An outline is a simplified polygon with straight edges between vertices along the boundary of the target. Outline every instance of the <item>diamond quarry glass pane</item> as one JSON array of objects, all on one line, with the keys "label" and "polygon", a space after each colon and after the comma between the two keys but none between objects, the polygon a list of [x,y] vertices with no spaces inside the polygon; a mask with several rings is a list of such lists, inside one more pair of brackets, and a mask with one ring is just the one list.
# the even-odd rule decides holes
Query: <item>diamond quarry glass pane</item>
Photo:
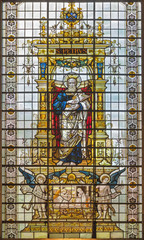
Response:
[{"label": "diamond quarry glass pane", "polygon": [[66,2],[31,2],[3,2],[2,47],[2,186],[2,238],[16,238],[20,239],[41,238],[69,238],[128,239],[133,238],[142,239],[142,107],[141,52],[141,2],[100,2],[90,1],[70,3]]}]

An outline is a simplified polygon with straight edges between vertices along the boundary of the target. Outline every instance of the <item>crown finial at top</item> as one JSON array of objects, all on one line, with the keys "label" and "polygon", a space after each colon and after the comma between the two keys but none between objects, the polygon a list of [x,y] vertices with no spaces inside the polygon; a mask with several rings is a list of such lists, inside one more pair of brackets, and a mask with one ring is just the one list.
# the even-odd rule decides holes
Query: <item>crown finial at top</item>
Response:
[{"label": "crown finial at top", "polygon": [[61,13],[60,18],[67,24],[69,28],[75,28],[75,26],[78,22],[79,24],[80,19],[83,19],[83,15],[82,10],[81,8],[75,8],[75,3],[73,2],[74,3],[69,3],[68,6],[68,8],[63,8],[61,9]]},{"label": "crown finial at top", "polygon": [[69,2],[68,7],[73,8],[75,7],[75,3],[74,2],[70,3],[72,2]]}]

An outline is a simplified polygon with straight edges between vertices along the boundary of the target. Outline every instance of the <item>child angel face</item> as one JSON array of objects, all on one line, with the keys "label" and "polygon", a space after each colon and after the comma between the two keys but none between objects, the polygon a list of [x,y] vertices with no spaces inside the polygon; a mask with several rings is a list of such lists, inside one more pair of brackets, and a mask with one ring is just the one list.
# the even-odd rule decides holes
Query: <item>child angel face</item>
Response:
[{"label": "child angel face", "polygon": [[40,174],[38,175],[37,175],[36,179],[37,183],[41,184],[45,183],[46,179],[45,175]]},{"label": "child angel face", "polygon": [[106,184],[110,182],[110,178],[109,175],[105,174],[104,174],[102,175],[101,175],[100,179],[103,184]]},{"label": "child angel face", "polygon": [[106,177],[103,179],[103,183],[108,183],[109,181],[109,179],[110,178]]}]

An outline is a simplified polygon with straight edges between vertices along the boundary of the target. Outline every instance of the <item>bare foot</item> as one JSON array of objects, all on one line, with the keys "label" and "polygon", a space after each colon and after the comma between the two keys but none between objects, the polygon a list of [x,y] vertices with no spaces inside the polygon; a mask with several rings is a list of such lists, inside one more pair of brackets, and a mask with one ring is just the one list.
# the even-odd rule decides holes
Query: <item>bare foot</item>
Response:
[{"label": "bare foot", "polygon": [[63,161],[60,161],[56,164],[59,165],[63,165]]},{"label": "bare foot", "polygon": [[72,161],[70,165],[77,165],[73,162]]}]

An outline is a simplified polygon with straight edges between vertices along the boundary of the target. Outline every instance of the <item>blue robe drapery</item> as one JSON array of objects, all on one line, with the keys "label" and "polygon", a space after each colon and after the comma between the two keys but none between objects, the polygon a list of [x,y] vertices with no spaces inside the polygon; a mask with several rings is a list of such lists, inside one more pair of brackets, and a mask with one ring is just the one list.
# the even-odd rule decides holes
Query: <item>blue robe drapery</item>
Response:
[{"label": "blue robe drapery", "polygon": [[[68,101],[72,99],[72,95],[68,95],[64,92],[60,92],[62,93],[59,93],[53,104],[53,108],[55,112],[57,115],[61,115],[64,110],[66,106],[67,102]],[[59,159],[65,163],[69,163],[72,162],[76,164],[78,164],[82,162],[82,158],[81,145],[81,140],[74,148],[73,146],[73,150],[71,152],[66,158],[61,159]],[[80,102],[79,104],[79,108],[75,111],[82,111],[83,109],[83,108]]]}]

